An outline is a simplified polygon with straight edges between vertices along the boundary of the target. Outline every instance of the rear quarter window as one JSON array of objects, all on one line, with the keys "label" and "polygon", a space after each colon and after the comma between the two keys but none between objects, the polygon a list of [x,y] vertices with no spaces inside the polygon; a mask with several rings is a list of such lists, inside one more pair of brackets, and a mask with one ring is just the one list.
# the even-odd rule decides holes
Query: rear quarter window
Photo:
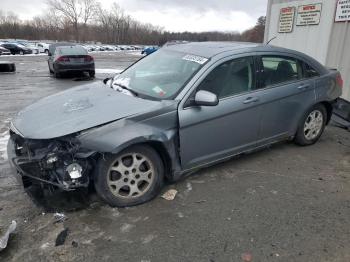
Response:
[{"label": "rear quarter window", "polygon": [[263,87],[273,86],[273,85],[286,83],[302,79],[303,76],[302,65],[300,61],[296,59],[288,57],[280,56],[262,56],[262,62],[263,70],[262,81]]},{"label": "rear quarter window", "polygon": [[304,78],[309,78],[316,77],[320,76],[319,72],[313,68],[313,67],[306,63],[304,63]]}]

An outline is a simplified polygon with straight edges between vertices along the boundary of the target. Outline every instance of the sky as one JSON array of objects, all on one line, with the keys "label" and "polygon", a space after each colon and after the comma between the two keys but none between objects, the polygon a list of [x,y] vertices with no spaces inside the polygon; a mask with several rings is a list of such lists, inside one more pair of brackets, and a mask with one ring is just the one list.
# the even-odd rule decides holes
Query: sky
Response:
[{"label": "sky", "polygon": [[[103,7],[108,8],[114,2],[118,3],[125,11],[125,12],[138,21],[148,23],[159,26],[169,31],[181,32],[186,31],[196,32],[211,31],[237,31],[241,32],[255,25],[258,17],[266,14],[267,0],[101,0]],[[20,3],[12,0],[1,0],[0,10],[6,11],[14,11],[22,20],[30,19],[34,16],[43,14],[47,8],[45,0],[21,0]]]}]

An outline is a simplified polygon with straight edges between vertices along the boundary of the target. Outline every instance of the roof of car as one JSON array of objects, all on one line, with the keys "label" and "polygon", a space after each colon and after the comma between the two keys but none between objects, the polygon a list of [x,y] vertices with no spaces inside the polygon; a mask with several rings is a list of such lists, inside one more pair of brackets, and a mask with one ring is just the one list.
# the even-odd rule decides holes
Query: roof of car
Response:
[{"label": "roof of car", "polygon": [[240,49],[250,49],[256,47],[263,46],[262,44],[243,42],[191,42],[185,43],[174,44],[163,47],[169,50],[179,51],[181,52],[188,53],[205,57],[209,58],[214,56],[220,53],[230,51],[234,51]]},{"label": "roof of car", "polygon": [[306,55],[301,53],[293,50],[288,49],[260,43],[240,42],[189,42],[187,43],[182,43],[165,46],[163,47],[164,49],[187,53],[204,57],[209,58],[213,57],[221,53],[226,52],[235,52],[240,53],[238,52],[261,51],[268,51],[285,52],[292,53],[304,56]]},{"label": "roof of car", "polygon": [[165,46],[162,47],[162,49],[175,51],[203,57],[207,58],[211,58],[220,54],[225,53],[229,55],[238,53],[251,52],[262,52],[271,51],[280,53],[291,54],[304,58],[308,62],[321,72],[326,73],[325,68],[317,61],[311,57],[303,53],[293,50],[275,46],[260,43],[240,42],[190,42],[186,43],[182,43]]}]

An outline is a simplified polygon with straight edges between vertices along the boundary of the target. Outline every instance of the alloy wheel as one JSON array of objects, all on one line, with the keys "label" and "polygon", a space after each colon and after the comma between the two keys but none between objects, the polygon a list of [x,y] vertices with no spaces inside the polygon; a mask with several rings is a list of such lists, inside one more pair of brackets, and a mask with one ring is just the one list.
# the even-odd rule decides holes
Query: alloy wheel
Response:
[{"label": "alloy wheel", "polygon": [[320,133],[322,129],[323,125],[324,118],[322,112],[318,110],[315,110],[311,112],[306,119],[304,125],[304,135],[307,140],[312,140],[316,138]]},{"label": "alloy wheel", "polygon": [[117,160],[113,162],[109,169],[108,173],[107,182],[109,188],[112,194],[118,197],[123,198],[134,198],[139,197],[145,194],[150,188],[154,180],[155,174],[155,170],[154,166],[150,160],[145,156],[141,154],[137,153],[130,153],[119,156]]}]

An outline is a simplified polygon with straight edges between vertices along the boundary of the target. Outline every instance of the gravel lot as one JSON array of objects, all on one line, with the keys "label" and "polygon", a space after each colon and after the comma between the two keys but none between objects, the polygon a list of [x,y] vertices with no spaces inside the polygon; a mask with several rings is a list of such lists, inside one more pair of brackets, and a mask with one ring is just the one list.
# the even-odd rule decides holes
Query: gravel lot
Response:
[{"label": "gravel lot", "polygon": [[[0,261],[151,261],[242,261],[242,255],[246,257],[246,261],[322,261],[350,261],[350,132],[329,126],[318,144],[310,147],[299,147],[291,143],[285,143],[202,170],[183,179],[179,183],[167,185],[164,191],[175,188],[179,192],[174,201],[167,201],[159,197],[144,205],[123,209],[111,208],[100,201],[95,194],[90,194],[84,206],[80,196],[72,195],[60,196],[60,205],[55,210],[66,214],[67,220],[56,224],[53,214],[47,212],[43,206],[36,206],[12,176],[4,150],[8,138],[7,129],[10,120],[18,110],[42,97],[85,83],[76,77],[57,80],[49,75],[46,56],[18,56],[14,57],[0,57],[0,60],[14,61],[17,66],[17,74],[0,74],[0,229],[2,234],[13,219],[19,223],[16,232],[11,238],[7,249],[0,253]],[[115,71],[126,67],[140,57],[135,53],[105,53],[95,54],[97,72],[95,81],[100,81]],[[68,235],[63,245],[55,247],[56,237],[67,227]],[[77,206],[81,206],[78,210],[68,211]]]}]

